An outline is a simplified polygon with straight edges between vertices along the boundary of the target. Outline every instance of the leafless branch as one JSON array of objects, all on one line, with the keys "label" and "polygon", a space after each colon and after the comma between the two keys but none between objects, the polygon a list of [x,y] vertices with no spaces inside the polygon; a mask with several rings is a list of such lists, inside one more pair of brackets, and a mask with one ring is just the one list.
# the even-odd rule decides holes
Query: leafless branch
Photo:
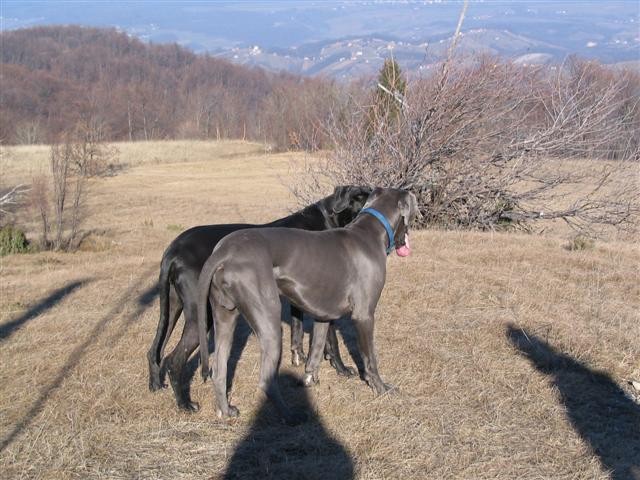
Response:
[{"label": "leafless branch", "polygon": [[[309,183],[301,185],[298,195],[307,199],[329,185],[349,183],[407,188],[418,196],[423,215],[422,224],[489,229],[512,227],[528,228],[537,222],[561,218],[574,229],[596,235],[604,226],[635,230],[640,212],[637,178],[640,112],[639,100],[640,78],[626,73],[616,73],[596,64],[571,60],[559,67],[524,67],[485,56],[471,64],[452,65],[445,82],[439,76],[416,80],[408,86],[401,114],[392,122],[371,105],[376,99],[353,98],[346,109],[333,112],[324,129],[334,148],[320,164],[309,165],[305,173]],[[574,159],[594,159],[589,168],[568,168],[567,163]]]},{"label": "leafless branch", "polygon": [[0,196],[0,216],[4,216],[11,215],[15,207],[19,205],[24,195],[29,191],[29,186],[22,184],[20,184],[15,186]]}]

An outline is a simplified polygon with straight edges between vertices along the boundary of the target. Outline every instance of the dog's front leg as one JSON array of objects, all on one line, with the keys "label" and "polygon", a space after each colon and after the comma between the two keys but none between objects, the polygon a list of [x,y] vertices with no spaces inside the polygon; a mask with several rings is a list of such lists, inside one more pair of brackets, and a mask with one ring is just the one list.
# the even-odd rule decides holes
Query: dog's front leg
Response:
[{"label": "dog's front leg", "polygon": [[355,376],[357,372],[354,368],[345,366],[342,360],[339,349],[338,341],[336,333],[336,326],[335,321],[331,321],[330,324],[327,335],[327,341],[325,345],[324,358],[329,360],[331,365],[336,371],[338,375],[348,377]]},{"label": "dog's front leg", "polygon": [[304,353],[303,344],[304,329],[303,326],[303,312],[295,306],[291,305],[291,344],[292,364],[299,367],[307,358]]},{"label": "dog's front leg", "polygon": [[356,329],[358,344],[364,363],[364,379],[370,387],[374,389],[376,394],[380,395],[393,388],[393,386],[383,382],[378,372],[377,360],[374,343],[374,318],[372,314],[371,316],[353,316],[354,325]]},{"label": "dog's front leg", "polygon": [[330,322],[314,320],[311,346],[305,367],[304,386],[310,386],[319,382],[319,368],[322,358]]}]

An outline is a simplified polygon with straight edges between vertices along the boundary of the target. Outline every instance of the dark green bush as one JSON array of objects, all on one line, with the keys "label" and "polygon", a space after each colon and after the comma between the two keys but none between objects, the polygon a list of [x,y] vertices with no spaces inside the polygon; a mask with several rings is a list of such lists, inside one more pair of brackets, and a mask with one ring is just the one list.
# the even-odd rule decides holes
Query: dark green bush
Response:
[{"label": "dark green bush", "polygon": [[0,256],[3,256],[14,253],[25,253],[29,251],[29,243],[23,231],[20,230],[10,225],[0,228]]}]

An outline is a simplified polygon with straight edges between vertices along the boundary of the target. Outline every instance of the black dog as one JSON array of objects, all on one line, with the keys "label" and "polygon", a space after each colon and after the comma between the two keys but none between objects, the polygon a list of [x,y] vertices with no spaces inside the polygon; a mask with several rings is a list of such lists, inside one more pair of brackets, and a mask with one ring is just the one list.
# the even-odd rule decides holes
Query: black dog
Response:
[{"label": "black dog", "polygon": [[[147,355],[149,366],[149,387],[152,392],[163,387],[161,376],[161,363],[166,345],[180,315],[184,310],[185,322],[182,336],[175,348],[164,360],[177,403],[180,408],[191,411],[199,410],[198,404],[190,400],[189,387],[185,373],[185,364],[198,344],[197,313],[197,290],[198,278],[203,265],[219,241],[229,234],[242,229],[272,227],[283,227],[317,231],[345,226],[354,219],[368,198],[371,189],[355,186],[336,187],[333,194],[289,216],[264,225],[236,224],[211,225],[194,227],[180,234],[169,246],[163,254],[159,279],[160,317],[156,335]],[[302,313],[299,309],[291,306],[292,326],[291,330],[292,362],[299,366],[305,359],[302,345],[303,339]],[[345,367],[340,356],[334,327],[328,332],[325,354],[339,374],[347,376],[355,375],[355,370]],[[210,329],[211,322],[210,317],[208,323]]]}]

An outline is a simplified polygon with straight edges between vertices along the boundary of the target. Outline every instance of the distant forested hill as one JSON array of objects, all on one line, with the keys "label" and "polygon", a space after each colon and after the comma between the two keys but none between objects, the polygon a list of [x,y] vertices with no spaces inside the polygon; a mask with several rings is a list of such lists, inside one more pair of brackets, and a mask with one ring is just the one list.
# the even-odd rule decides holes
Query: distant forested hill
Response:
[{"label": "distant forested hill", "polygon": [[[235,65],[225,60],[195,54],[177,45],[147,44],[114,29],[100,29],[75,26],[25,28],[1,33],[0,106],[0,140],[5,143],[37,143],[54,141],[64,132],[79,124],[89,127],[106,140],[129,140],[175,138],[245,138],[286,142],[292,127],[282,124],[281,111],[290,107],[288,99],[304,92],[330,92],[333,87],[328,81],[305,79],[288,74],[270,74],[261,69]],[[288,118],[295,123],[304,119]]]}]

